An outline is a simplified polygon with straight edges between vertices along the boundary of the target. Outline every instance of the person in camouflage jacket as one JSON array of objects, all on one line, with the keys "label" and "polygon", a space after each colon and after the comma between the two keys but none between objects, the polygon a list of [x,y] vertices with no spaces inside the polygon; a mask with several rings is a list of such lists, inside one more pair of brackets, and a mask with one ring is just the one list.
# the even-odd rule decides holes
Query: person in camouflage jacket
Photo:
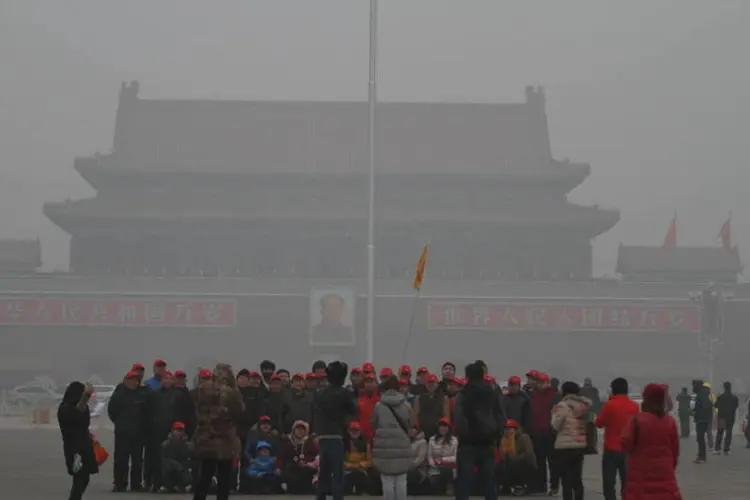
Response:
[{"label": "person in camouflage jacket", "polygon": [[196,410],[196,426],[193,438],[193,450],[199,466],[198,479],[195,488],[195,498],[206,498],[214,476],[217,481],[217,498],[227,498],[230,489],[231,476],[235,461],[240,457],[241,450],[240,441],[237,431],[237,425],[244,411],[242,398],[236,386],[235,378],[230,365],[218,363],[213,373],[213,380],[196,390],[193,396]]}]

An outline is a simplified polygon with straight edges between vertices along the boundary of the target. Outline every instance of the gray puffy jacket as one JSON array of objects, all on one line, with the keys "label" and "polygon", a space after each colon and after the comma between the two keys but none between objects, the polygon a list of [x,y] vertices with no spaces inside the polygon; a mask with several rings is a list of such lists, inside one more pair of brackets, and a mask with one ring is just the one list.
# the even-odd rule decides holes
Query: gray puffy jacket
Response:
[{"label": "gray puffy jacket", "polygon": [[411,468],[414,461],[414,456],[411,439],[402,427],[409,429],[413,424],[413,419],[411,407],[400,392],[393,390],[388,390],[381,397],[380,401],[375,407],[372,419],[374,434],[372,453],[373,466],[382,474],[389,475],[406,474]]}]

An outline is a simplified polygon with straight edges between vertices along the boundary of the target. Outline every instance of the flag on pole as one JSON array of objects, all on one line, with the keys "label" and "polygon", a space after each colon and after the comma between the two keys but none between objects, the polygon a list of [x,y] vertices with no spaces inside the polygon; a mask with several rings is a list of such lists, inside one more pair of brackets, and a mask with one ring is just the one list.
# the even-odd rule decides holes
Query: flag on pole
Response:
[{"label": "flag on pole", "polygon": [[717,236],[722,242],[722,246],[725,250],[729,250],[731,247],[731,214],[726,220],[722,226]]},{"label": "flag on pole", "polygon": [[670,223],[668,230],[663,243],[663,248],[675,248],[677,245],[677,218],[676,213]]},{"label": "flag on pole", "polygon": [[426,265],[428,257],[428,244],[425,244],[422,250],[421,255],[417,264],[413,284],[413,288],[418,291],[420,290],[422,283]]}]

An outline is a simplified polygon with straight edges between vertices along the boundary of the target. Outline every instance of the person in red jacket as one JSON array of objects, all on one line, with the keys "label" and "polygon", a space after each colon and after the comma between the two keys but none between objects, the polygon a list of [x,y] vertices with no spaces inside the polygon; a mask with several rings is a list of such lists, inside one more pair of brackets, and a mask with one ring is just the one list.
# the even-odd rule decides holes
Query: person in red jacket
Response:
[{"label": "person in red jacket", "polygon": [[602,472],[603,494],[605,500],[616,500],[615,486],[616,478],[619,472],[621,490],[624,490],[626,482],[626,457],[622,450],[621,438],[634,416],[638,414],[639,410],[638,404],[628,397],[628,381],[623,378],[616,378],[610,383],[612,396],[603,406],[595,421],[596,427],[604,429],[604,451],[602,457]]},{"label": "person in red jacket", "polygon": [[[557,494],[559,487],[559,474],[553,456],[555,439],[551,425],[552,408],[560,397],[557,391],[550,386],[550,377],[545,373],[533,372],[536,382],[534,388],[529,394],[531,411],[531,426],[528,431],[533,443],[535,456],[537,461],[536,480],[530,487],[531,492]],[[548,478],[547,469],[549,464],[549,491],[547,482]]]},{"label": "person in red jacket", "polygon": [[365,374],[364,379],[364,388],[357,399],[358,419],[361,424],[361,432],[367,443],[371,443],[374,436],[374,431],[372,427],[372,418],[375,406],[380,400],[380,395],[378,389],[378,384],[374,373],[370,372]]},{"label": "person in red jacket", "polygon": [[627,467],[628,475],[622,500],[681,500],[681,495],[677,481],[676,474],[679,452],[679,439],[677,425],[673,417],[666,413],[666,390],[662,384],[648,384],[644,390],[643,395],[642,413],[635,416],[621,438],[622,451],[628,455]]}]

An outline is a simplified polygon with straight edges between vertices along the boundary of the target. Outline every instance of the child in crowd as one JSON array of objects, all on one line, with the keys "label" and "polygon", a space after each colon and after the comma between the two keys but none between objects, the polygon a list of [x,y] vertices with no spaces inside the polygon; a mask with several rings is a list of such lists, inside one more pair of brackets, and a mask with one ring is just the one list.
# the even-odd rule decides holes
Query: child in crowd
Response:
[{"label": "child in crowd", "polygon": [[345,494],[371,494],[372,462],[372,451],[371,446],[362,434],[362,428],[360,422],[356,421],[352,421],[349,425],[348,435],[345,444],[345,457],[344,461],[345,473]]},{"label": "child in crowd", "polygon": [[162,451],[161,456],[161,486],[160,491],[170,493],[178,492],[182,493],[186,492],[192,481],[190,470],[190,456],[191,444],[187,439],[185,432],[185,424],[182,422],[176,422],[172,424],[171,430],[166,441],[161,444]]},{"label": "child in crowd", "polygon": [[256,454],[250,463],[247,472],[250,484],[250,492],[256,494],[268,495],[276,493],[277,479],[278,472],[276,468],[277,458],[272,455],[271,445],[265,441],[259,441],[256,445]]},{"label": "child in crowd", "polygon": [[312,494],[313,490],[312,485],[318,466],[318,448],[314,439],[309,437],[309,425],[303,421],[296,421],[293,426],[292,433],[281,442],[276,468],[280,471],[280,482],[286,485],[286,494]]},{"label": "child in crowd", "polygon": [[[272,428],[271,418],[265,415],[260,417],[258,422],[250,431],[245,441],[244,457],[245,457],[244,463],[251,464],[253,460],[258,455],[258,443],[265,442],[268,446],[272,456],[277,456],[280,445],[280,441],[276,430]],[[249,481],[249,477],[246,473],[240,475],[240,493],[249,493],[251,489],[251,481]]]},{"label": "child in crowd", "polygon": [[454,487],[454,482],[456,475],[456,458],[458,446],[458,441],[452,432],[450,422],[447,418],[443,417],[438,422],[436,435],[430,438],[428,445],[427,456],[429,479],[431,487],[432,493],[438,495],[444,494],[453,495]]}]

